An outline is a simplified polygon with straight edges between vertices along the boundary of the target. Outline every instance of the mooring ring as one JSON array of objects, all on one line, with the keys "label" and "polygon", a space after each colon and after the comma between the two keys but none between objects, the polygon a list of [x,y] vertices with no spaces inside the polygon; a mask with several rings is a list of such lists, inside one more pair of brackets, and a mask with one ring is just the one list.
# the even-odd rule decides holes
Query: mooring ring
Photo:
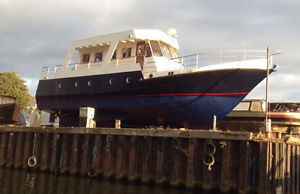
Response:
[{"label": "mooring ring", "polygon": [[209,143],[205,145],[205,153],[212,155],[215,154],[216,150],[216,146],[212,143]]},{"label": "mooring ring", "polygon": [[35,167],[37,164],[37,158],[34,156],[30,156],[28,159],[28,166],[31,167]]},{"label": "mooring ring", "polygon": [[210,167],[211,166],[215,163],[215,160],[214,156],[210,154],[206,154],[203,158],[202,163],[203,161],[203,164]]}]

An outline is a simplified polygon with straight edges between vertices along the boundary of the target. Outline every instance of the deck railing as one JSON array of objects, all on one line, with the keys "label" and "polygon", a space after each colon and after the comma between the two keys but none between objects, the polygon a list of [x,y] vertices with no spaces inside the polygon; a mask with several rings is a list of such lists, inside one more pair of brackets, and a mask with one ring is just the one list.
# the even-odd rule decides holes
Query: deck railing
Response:
[{"label": "deck railing", "polygon": [[[265,50],[219,50],[221,51],[206,52],[202,52],[190,55],[183,56],[175,58],[170,59],[168,60],[178,62],[182,64],[184,68],[197,68],[203,66],[210,65],[240,61],[256,59],[267,59],[267,51]],[[271,55],[275,55],[280,54],[280,51],[273,51],[272,50]],[[155,60],[151,63],[155,63],[156,61]]]},{"label": "deck railing", "polygon": [[[237,61],[241,61],[255,59],[267,59],[267,50],[219,50],[221,51],[206,52],[202,52],[170,59],[167,61],[168,65],[174,64],[174,62],[182,64],[182,69],[188,69],[197,68],[203,66],[214,65],[223,63],[227,63]],[[99,61],[100,62],[76,63],[68,64],[67,69],[74,71],[79,70],[96,68],[101,66],[103,62]],[[41,79],[46,79],[53,78],[55,73],[61,71],[63,66],[61,65],[57,65],[53,67],[46,66],[42,68]],[[125,58],[119,58],[110,60],[110,64],[118,66],[121,65],[136,63],[136,56],[133,56]],[[159,62],[155,59],[149,62],[145,56],[144,61],[147,63],[156,63]],[[270,56],[275,55],[282,53],[279,51],[272,51]]]}]

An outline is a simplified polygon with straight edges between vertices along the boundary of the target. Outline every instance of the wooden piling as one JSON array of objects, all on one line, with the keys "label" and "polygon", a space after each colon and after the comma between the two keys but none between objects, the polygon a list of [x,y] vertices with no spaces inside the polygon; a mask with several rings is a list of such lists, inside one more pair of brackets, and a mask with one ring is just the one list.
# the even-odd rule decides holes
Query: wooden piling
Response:
[{"label": "wooden piling", "polygon": [[33,134],[31,133],[26,133],[25,138],[24,146],[23,161],[23,169],[25,169],[29,168],[28,165],[28,160],[31,155],[33,140],[32,142],[33,136]]},{"label": "wooden piling", "polygon": [[[99,128],[95,129],[75,128],[42,128],[0,128],[0,166],[23,168],[28,168],[28,159],[31,155],[37,158],[37,164],[33,169],[55,173],[66,173],[75,174],[79,173],[84,176],[96,177],[104,176],[105,178],[127,180],[134,182],[153,183],[167,185],[193,188],[197,187],[201,191],[214,191],[246,193],[250,192],[259,193],[273,193],[280,190],[284,193],[299,193],[300,187],[300,140],[288,134],[282,134],[282,139],[272,133],[269,138],[260,134],[250,134],[246,132],[233,132],[178,130],[117,129]],[[36,183],[45,184],[44,178],[42,178]],[[64,187],[59,189],[65,192],[69,189]]]},{"label": "wooden piling", "polygon": [[24,141],[25,133],[19,132],[18,134],[17,132],[16,143],[16,147],[15,154],[14,159],[15,157],[14,164],[14,168],[20,168],[22,165],[23,155]]},{"label": "wooden piling", "polygon": [[62,149],[59,161],[60,165],[60,173],[65,174],[63,173],[68,173],[69,171],[70,164],[69,163],[71,155],[71,143],[72,143],[71,139],[71,135],[69,134],[64,134],[62,140]]},{"label": "wooden piling", "polygon": [[222,152],[222,156],[221,162],[222,160],[221,167],[220,186],[220,191],[223,192],[228,192],[232,187],[232,176],[233,172],[232,159],[233,159],[232,154],[233,156],[232,149],[232,142],[228,141],[224,142],[221,148]]},{"label": "wooden piling", "polygon": [[6,163],[6,158],[7,142],[7,133],[3,132],[5,133],[1,133],[0,149],[0,166],[4,166]]},{"label": "wooden piling", "polygon": [[195,170],[196,170],[195,165],[199,165],[195,163],[196,157],[195,148],[196,140],[194,139],[189,139],[188,146],[188,150],[187,155],[188,153],[187,160],[186,183],[185,183],[188,188],[192,188],[196,186]]},{"label": "wooden piling", "polygon": [[40,168],[41,160],[41,133],[34,133],[33,145],[32,152],[32,156],[36,157],[37,161],[37,163],[35,167],[33,168]]},{"label": "wooden piling", "polygon": [[249,192],[249,178],[250,172],[249,172],[251,149],[250,145],[248,141],[240,141],[239,144],[240,144],[239,149],[239,170],[238,175],[239,173],[238,180],[238,191],[241,193],[245,193]]},{"label": "wooden piling", "polygon": [[123,179],[121,180],[127,179],[128,175],[129,157],[129,138],[125,136],[119,136],[117,142],[117,158],[116,163],[117,161],[116,170],[116,178],[119,179]]},{"label": "wooden piling", "polygon": [[9,135],[8,143],[7,152],[7,156],[6,161],[7,159],[6,167],[12,167],[14,162],[15,144],[15,134],[12,132],[10,132]]},{"label": "wooden piling", "polygon": [[54,133],[52,137],[52,142],[51,153],[50,166],[50,170],[51,172],[55,172],[55,173],[57,172],[58,164],[59,148],[60,144],[59,143],[60,138],[60,134]]},{"label": "wooden piling", "polygon": [[77,174],[79,170],[78,167],[79,169],[79,149],[82,149],[78,146],[80,145],[79,140],[79,135],[77,134],[73,134],[72,137],[72,141],[71,156],[69,170],[71,174]]},{"label": "wooden piling", "polygon": [[96,135],[95,138],[95,142],[94,146],[97,148],[96,153],[95,175],[98,176],[103,176],[104,172],[104,168],[105,154],[104,155],[106,144],[105,146],[106,139],[104,135]]},{"label": "wooden piling", "polygon": [[40,167],[41,171],[45,171],[49,170],[50,163],[51,149],[51,144],[50,137],[51,139],[51,134],[47,133],[43,133],[42,136],[42,145],[41,158]]}]

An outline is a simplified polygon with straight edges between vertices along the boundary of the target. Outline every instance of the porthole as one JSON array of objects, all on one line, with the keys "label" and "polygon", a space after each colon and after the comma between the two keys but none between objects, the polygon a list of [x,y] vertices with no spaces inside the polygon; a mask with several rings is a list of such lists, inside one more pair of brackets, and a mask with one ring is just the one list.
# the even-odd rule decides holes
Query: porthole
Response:
[{"label": "porthole", "polygon": [[87,84],[88,84],[89,87],[93,86],[92,85],[92,81],[90,79]]},{"label": "porthole", "polygon": [[109,82],[110,85],[114,84],[113,83],[113,79],[110,79]]},{"label": "porthole", "polygon": [[58,86],[58,88],[62,88],[62,83],[59,83]]},{"label": "porthole", "polygon": [[131,81],[131,78],[129,77],[126,78],[126,82],[128,85]]},{"label": "porthole", "polygon": [[74,83],[75,87],[78,87],[79,85],[78,81],[77,81]]}]

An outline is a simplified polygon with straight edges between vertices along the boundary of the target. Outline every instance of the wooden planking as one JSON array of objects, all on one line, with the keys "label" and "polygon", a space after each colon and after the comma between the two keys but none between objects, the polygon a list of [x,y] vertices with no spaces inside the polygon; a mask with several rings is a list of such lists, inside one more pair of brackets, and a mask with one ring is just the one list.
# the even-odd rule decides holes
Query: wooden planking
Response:
[{"label": "wooden planking", "polygon": [[18,168],[22,167],[23,154],[24,142],[25,133],[19,132],[18,134],[17,132],[16,147],[15,154],[14,159],[15,157],[14,164],[14,168]]},{"label": "wooden planking", "polygon": [[15,144],[16,137],[15,134],[12,132],[10,132],[9,135],[7,148],[6,161],[6,166],[8,167],[12,167],[14,163],[15,147],[16,142]]},{"label": "wooden planking", "polygon": [[163,175],[163,165],[164,159],[163,161],[164,151],[163,153],[164,149],[164,142],[166,139],[167,138],[162,138],[160,142],[159,140],[157,143],[156,156],[156,173],[155,182],[159,184],[162,184],[164,180],[162,179],[164,178]]},{"label": "wooden planking", "polygon": [[37,159],[37,166],[34,167],[36,168],[40,168],[41,160],[41,150],[42,152],[41,147],[41,133],[36,133],[34,134],[33,145],[32,152],[32,156],[35,156]]},{"label": "wooden planking", "polygon": [[59,160],[60,168],[60,173],[67,173],[69,172],[70,162],[72,147],[72,136],[69,134],[63,134],[62,141],[62,145],[61,150],[62,148]]},{"label": "wooden planking", "polygon": [[239,154],[240,156],[239,161],[239,166],[238,187],[238,191],[241,193],[245,193],[249,192],[250,188],[249,178],[250,176],[250,162],[251,150],[250,143],[247,141],[240,141],[239,144],[240,144],[239,149]]},{"label": "wooden planking", "polygon": [[269,174],[268,167],[268,159],[269,151],[268,147],[269,143],[263,142],[259,142],[259,153],[260,157],[259,160],[259,164],[258,185],[258,193],[268,193],[268,172]]},{"label": "wooden planking", "polygon": [[[77,174],[75,173],[84,171],[83,175],[94,176],[103,175],[109,178],[128,179],[134,181],[147,183],[153,182],[178,186],[183,185],[190,187],[200,186],[205,190],[213,190],[218,189],[223,192],[236,191],[243,193],[251,191],[255,192],[268,193],[274,192],[277,186],[282,186],[284,192],[295,193],[299,190],[299,157],[300,151],[296,145],[282,141],[269,143],[267,139],[261,139],[260,142],[239,140],[229,140],[193,138],[181,138],[150,136],[138,136],[98,134],[43,133],[11,132],[11,136],[7,133],[1,133],[0,145],[4,144],[4,151],[0,152],[0,158],[3,154],[6,166],[15,166],[20,157],[25,168],[27,168],[27,160],[33,153],[40,162],[41,170],[48,168],[53,172]],[[211,141],[216,147],[216,153],[213,154],[215,161],[211,171],[202,163],[205,155],[205,147]],[[24,147],[24,154],[17,155],[21,147]],[[33,146],[35,140],[37,146]],[[6,134],[5,139],[2,135]]]},{"label": "wooden planking", "polygon": [[222,149],[221,147],[222,153],[221,164],[220,183],[220,191],[223,192],[227,192],[231,189],[232,185],[232,180],[233,182],[232,175],[232,168],[233,170],[232,161],[232,142],[228,141],[226,142],[222,142],[224,143]]},{"label": "wooden planking", "polygon": [[187,160],[186,178],[186,180],[185,185],[190,188],[191,188],[195,187],[197,183],[196,182],[195,172],[195,168],[196,152],[195,154],[196,140],[194,139],[189,139],[188,142],[188,150],[187,155],[188,153]]},{"label": "wooden planking", "polygon": [[51,172],[55,172],[56,173],[59,166],[58,165],[59,154],[60,146],[60,141],[61,135],[59,134],[53,134],[52,139],[51,155],[50,162],[50,170]]},{"label": "wooden planking", "polygon": [[142,165],[143,163],[142,170],[142,182],[149,183],[154,183],[155,181],[156,162],[156,149],[157,149],[156,145],[157,139],[150,137],[146,137],[148,138],[145,138],[143,154]]},{"label": "wooden planking", "polygon": [[6,133],[0,133],[1,134],[0,149],[0,166],[4,166],[6,163],[6,156],[7,150],[8,134]]},{"label": "wooden planking", "polygon": [[83,137],[83,141],[81,151],[82,152],[80,160],[81,160],[80,174],[83,175],[89,175],[94,170],[90,171],[92,168],[92,153],[93,155],[92,148],[94,138],[93,136],[89,134],[85,134]]},{"label": "wooden planking", "polygon": [[25,138],[24,147],[23,160],[23,164],[22,164],[24,169],[30,168],[28,166],[28,159],[31,155],[32,154],[33,138],[33,134],[31,133],[26,133]]},{"label": "wooden planking", "polygon": [[105,146],[106,141],[106,137],[103,135],[96,135],[95,138],[95,146],[97,145],[96,163],[95,173],[99,176],[103,176],[104,172],[105,154],[105,150],[106,144]]},{"label": "wooden planking", "polygon": [[72,142],[70,163],[69,170],[71,174],[77,174],[79,170],[79,148],[80,150],[79,143],[79,135],[77,134],[73,134],[72,137]]},{"label": "wooden planking", "polygon": [[181,186],[185,185],[186,175],[187,168],[188,148],[188,140],[186,139],[172,139],[172,150],[173,152],[171,162],[172,160],[173,164],[170,176],[171,176],[170,183],[175,186]]},{"label": "wooden planking", "polygon": [[41,158],[41,162],[40,167],[41,171],[45,171],[49,170],[50,163],[51,149],[51,142],[50,140],[53,134],[45,133],[40,135],[42,135],[42,147]]},{"label": "wooden planking", "polygon": [[117,153],[117,146],[116,139],[117,139],[115,135],[107,135],[106,138],[105,142],[104,161],[104,176],[109,178],[111,179],[115,178],[116,174],[116,167],[117,161],[116,163]]}]

